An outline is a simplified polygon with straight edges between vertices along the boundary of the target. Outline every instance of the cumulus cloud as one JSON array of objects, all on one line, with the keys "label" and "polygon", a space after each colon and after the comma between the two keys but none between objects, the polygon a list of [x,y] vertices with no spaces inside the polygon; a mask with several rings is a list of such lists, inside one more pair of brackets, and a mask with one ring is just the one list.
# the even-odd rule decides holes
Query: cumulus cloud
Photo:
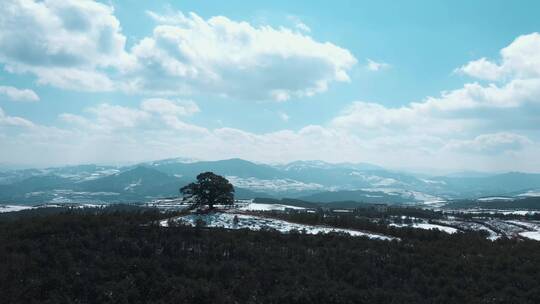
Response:
[{"label": "cumulus cloud", "polygon": [[234,21],[222,16],[215,16],[205,20],[193,12],[186,16],[180,12],[169,15],[161,15],[148,10],[147,14],[158,23],[151,36],[138,40],[130,50],[126,50],[126,38],[111,6],[98,2],[83,0],[7,0],[0,9],[0,62],[9,73],[30,73],[37,77],[38,83],[68,89],[87,91],[111,91],[144,92],[162,95],[188,95],[200,92],[251,100],[273,100],[282,101],[295,97],[309,96],[326,91],[330,83],[349,81],[348,71],[357,63],[355,57],[347,50],[328,42],[318,42],[306,34],[310,29],[298,20],[295,30],[265,26],[256,27],[247,22]]},{"label": "cumulus cloud", "polygon": [[87,112],[94,114],[96,119],[96,123],[100,126],[111,128],[128,128],[136,126],[140,122],[145,120],[149,118],[149,114],[147,112],[137,109],[104,103],[97,106],[87,109]]},{"label": "cumulus cloud", "polygon": [[369,150],[374,147],[373,151],[393,150],[402,156],[404,148],[424,154],[424,159],[428,159],[430,155],[446,155],[450,159],[471,163],[473,158],[493,159],[495,154],[522,153],[538,150],[538,132],[540,124],[540,74],[536,72],[539,66],[537,58],[540,53],[540,35],[535,33],[519,37],[508,46],[501,50],[502,59],[498,64],[483,58],[461,67],[459,71],[478,78],[498,81],[494,83],[484,84],[476,82],[464,84],[461,88],[443,92],[438,96],[396,107],[373,102],[355,101],[330,121],[329,127],[360,136],[363,140],[363,148]]},{"label": "cumulus cloud", "polygon": [[10,116],[5,113],[1,107],[0,110],[0,127],[24,127],[29,128],[34,126],[34,124],[30,121],[26,119],[20,117],[14,116]]},{"label": "cumulus cloud", "polygon": [[78,0],[49,0],[37,2],[30,0],[6,0],[0,8],[0,62],[4,63],[6,70],[16,73],[30,73],[37,76],[39,83],[48,84],[63,88],[97,91],[113,89],[112,81],[105,69],[112,68],[123,70],[131,64],[130,56],[125,52],[125,43],[126,39],[121,32],[120,24],[114,15],[112,7],[94,1]]},{"label": "cumulus cloud", "polygon": [[501,67],[485,58],[481,58],[470,62],[466,64],[455,70],[456,72],[468,75],[476,78],[494,81],[500,79],[503,74]]},{"label": "cumulus cloud", "polygon": [[484,134],[477,136],[470,140],[452,140],[443,148],[447,149],[467,152],[486,153],[502,153],[504,152],[520,150],[527,146],[532,144],[531,140],[525,136],[506,132],[499,132],[501,133]]},{"label": "cumulus cloud", "polygon": [[296,29],[302,32],[309,33],[311,32],[311,28],[303,22],[302,21],[298,16],[293,15],[289,15],[287,18],[291,21]]},{"label": "cumulus cloud", "polygon": [[499,80],[503,80],[507,78],[518,79],[523,79],[536,78],[540,77],[540,33],[535,32],[530,34],[519,36],[509,45],[500,51],[501,57],[499,63],[491,61],[485,58],[481,58],[470,62],[463,66],[457,69],[457,71],[476,78],[494,81]]},{"label": "cumulus cloud", "polygon": [[141,103],[141,107],[144,111],[158,113],[162,115],[172,115],[187,116],[191,115],[200,111],[200,110],[196,103],[191,100],[177,100],[175,101],[167,99],[161,98],[151,98],[145,100]]},{"label": "cumulus cloud", "polygon": [[[43,155],[63,161],[60,155],[77,162],[101,161],[134,161],[182,155],[209,159],[237,157],[261,161],[288,161],[298,159],[323,159],[329,161],[369,161],[390,166],[457,166],[481,169],[481,165],[514,168],[540,167],[540,163],[531,164],[540,152],[538,130],[540,123],[540,35],[535,33],[519,37],[501,51],[501,59],[480,58],[457,69],[460,73],[495,83],[472,82],[455,89],[400,106],[389,106],[374,102],[355,101],[327,122],[291,130],[255,133],[230,127],[212,129],[190,123],[190,117],[201,111],[195,102],[168,95],[206,93],[243,99],[284,101],[294,97],[308,96],[325,91],[331,83],[350,80],[348,74],[357,61],[349,51],[327,42],[319,42],[307,35],[305,30],[254,26],[246,22],[237,22],[221,16],[204,19],[194,14],[161,15],[147,12],[158,24],[150,36],[136,42],[130,50],[125,51],[125,38],[110,6],[86,1],[8,1],[0,13],[0,60],[8,71],[33,73],[41,84],[81,90],[125,90],[157,94],[135,106],[124,106],[106,103],[91,107],[79,114],[64,113],[59,116],[65,127],[59,128],[41,126],[22,117],[9,116],[0,108],[0,128],[18,131],[17,136],[0,136],[0,156],[31,160]],[[386,63],[368,60],[367,68],[377,72],[388,67]],[[35,99],[27,92],[13,95],[26,100]],[[286,113],[275,112],[284,121],[290,119]],[[9,95],[13,90],[0,90],[0,94]],[[37,33],[24,34],[30,28]]]},{"label": "cumulus cloud", "polygon": [[[37,153],[50,165],[51,160],[62,162],[100,162],[137,161],[178,156],[196,156],[201,159],[219,159],[237,157],[258,161],[284,162],[299,159],[322,159],[328,161],[368,161],[392,167],[418,166],[444,168],[505,169],[503,168],[530,170],[539,166],[530,162],[535,152],[540,152],[539,146],[527,136],[518,133],[500,132],[474,135],[469,132],[450,134],[429,134],[417,132],[409,132],[404,128],[396,128],[391,132],[380,135],[373,133],[358,133],[354,128],[343,128],[330,125],[309,125],[296,130],[281,130],[259,134],[230,127],[211,129],[191,124],[180,119],[181,115],[163,115],[157,112],[146,112],[142,107],[115,107],[106,104],[87,110],[83,116],[66,113],[59,117],[68,124],[64,129],[44,127],[23,128],[24,132],[20,135],[0,138],[0,142],[5,149],[0,152],[0,156],[10,153],[12,159],[26,162],[37,159]],[[125,117],[118,122],[112,112]],[[96,113],[107,112],[106,116]]]},{"label": "cumulus cloud", "polygon": [[277,29],[267,26],[255,27],[246,22],[238,22],[219,15],[206,20],[193,13],[186,16],[181,13],[171,16],[161,16],[155,13],[148,12],[160,24],[154,30],[152,36],[143,39],[133,47],[132,52],[139,64],[133,76],[140,90],[144,90],[174,93],[207,92],[222,96],[259,100],[271,99],[281,101],[286,100],[294,96],[309,96],[326,91],[330,82],[349,81],[348,71],[355,65],[356,59],[349,51],[328,42],[322,43],[300,33],[284,28]]},{"label": "cumulus cloud", "polygon": [[368,58],[367,61],[367,69],[375,72],[383,70],[390,68],[390,64],[383,62],[378,62]]},{"label": "cumulus cloud", "polygon": [[86,113],[90,114],[90,117],[87,117],[70,113],[62,113],[57,117],[62,121],[82,129],[97,131],[103,131],[107,132],[116,131],[120,129],[127,129],[137,127],[140,123],[150,119],[150,114],[142,110],[135,108],[113,105],[107,103],[103,103],[96,106],[85,109]]},{"label": "cumulus cloud", "polygon": [[9,99],[13,101],[27,101],[32,102],[39,101],[40,99],[38,95],[32,90],[28,89],[19,89],[14,87],[8,86],[0,86],[0,96],[5,96]]},{"label": "cumulus cloud", "polygon": [[176,100],[176,101],[160,98],[150,98],[142,101],[139,107],[133,107],[114,105],[103,103],[96,106],[85,109],[85,113],[90,114],[84,116],[71,113],[63,113],[59,115],[59,119],[64,122],[81,129],[96,132],[104,131],[105,132],[118,132],[123,129],[130,129],[134,130],[147,129],[151,130],[156,129],[171,129],[177,131],[191,132],[200,134],[209,132],[205,128],[199,127],[182,121],[179,117],[183,117],[192,115],[200,111],[196,103],[190,100]]},{"label": "cumulus cloud", "polygon": [[290,117],[287,113],[283,112],[278,112],[278,115],[281,120],[285,122],[289,121]]},{"label": "cumulus cloud", "polygon": [[[519,127],[521,120],[526,119],[530,122],[538,119],[540,111],[540,79],[516,79],[499,86],[494,84],[483,86],[477,83],[466,84],[461,88],[450,91],[443,91],[439,97],[429,97],[420,102],[413,102],[405,106],[397,107],[387,107],[378,103],[366,102],[354,102],[339,115],[332,120],[332,125],[336,127],[354,129],[358,131],[366,130],[389,131],[398,130],[402,132],[406,130],[423,133],[451,133],[469,131],[482,127],[499,128],[508,128],[508,124],[500,124],[501,121],[505,121],[515,127]],[[530,128],[531,124],[520,126],[524,128]]]}]

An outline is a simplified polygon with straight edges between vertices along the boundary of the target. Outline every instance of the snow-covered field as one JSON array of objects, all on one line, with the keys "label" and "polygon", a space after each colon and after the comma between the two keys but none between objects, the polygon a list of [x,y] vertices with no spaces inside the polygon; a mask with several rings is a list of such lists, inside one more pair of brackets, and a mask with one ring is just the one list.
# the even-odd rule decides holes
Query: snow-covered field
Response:
[{"label": "snow-covered field", "polygon": [[412,203],[413,202],[440,202],[445,201],[440,197],[421,192],[417,191],[408,190],[399,188],[379,187],[375,188],[364,188],[360,190],[370,192],[382,192],[388,195],[399,196],[406,199],[410,199]]},{"label": "snow-covered field", "polygon": [[284,211],[287,209],[302,210],[306,208],[287,205],[277,204],[270,204],[256,203],[250,202],[240,207],[239,210],[250,211]]},{"label": "snow-covered field", "polygon": [[16,212],[24,210],[34,209],[41,208],[56,208],[62,207],[85,208],[98,208],[107,206],[103,204],[83,203],[85,204],[71,203],[66,204],[62,203],[46,203],[48,204],[36,205],[32,206],[28,205],[0,205],[0,213],[12,212]]},{"label": "snow-covered field", "polygon": [[[197,220],[200,219],[204,221],[207,227],[219,227],[229,229],[241,229],[246,228],[252,230],[274,229],[283,233],[289,233],[294,230],[308,234],[312,234],[336,232],[345,233],[354,236],[364,236],[372,239],[387,240],[392,240],[396,238],[378,234],[348,229],[335,228],[331,227],[315,226],[293,223],[282,220],[275,219],[252,215],[222,212],[216,212],[214,213],[202,215],[192,214],[175,218],[171,220],[194,226]],[[159,225],[168,226],[169,220],[162,220]],[[235,223],[234,217],[239,220]]]},{"label": "snow-covered field", "polygon": [[518,233],[522,236],[526,238],[532,239],[533,240],[540,241],[540,231],[526,231],[528,232],[524,232]]},{"label": "snow-covered field", "polygon": [[494,197],[486,197],[478,198],[477,201],[511,201],[515,199],[511,197],[496,196],[492,196]]},{"label": "snow-covered field", "polygon": [[150,202],[145,204],[145,206],[149,207],[153,207],[166,211],[179,211],[187,209],[191,206],[190,205],[189,203],[185,203],[181,198],[171,198],[169,199],[162,199],[154,200]]},{"label": "snow-covered field", "polygon": [[526,192],[518,195],[520,197],[540,197],[540,190],[530,190]]},{"label": "snow-covered field", "polygon": [[235,176],[225,176],[234,186],[238,187],[245,188],[255,191],[270,191],[277,192],[296,191],[319,190],[323,190],[325,186],[315,183],[306,183],[291,179],[260,179],[252,177],[247,178],[243,178]]},{"label": "snow-covered field", "polygon": [[457,213],[480,214],[498,214],[511,215],[509,214],[516,215],[532,215],[536,214],[540,212],[539,210],[518,210],[496,209],[491,209],[473,208],[469,208],[467,209],[444,209],[444,213],[450,213],[448,214]]},{"label": "snow-covered field", "polygon": [[437,222],[443,223],[460,228],[461,230],[468,231],[484,231],[488,233],[489,234],[488,239],[493,240],[495,240],[501,237],[500,235],[488,227],[484,225],[477,222],[469,221],[464,221],[453,219],[449,220],[438,220]]},{"label": "snow-covered field", "polygon": [[430,230],[437,229],[444,232],[451,234],[458,232],[458,230],[454,228],[441,225],[431,224],[427,223],[423,223],[403,224],[399,224],[393,223],[389,225],[391,226],[398,227],[407,227],[423,229]]},{"label": "snow-covered field", "polygon": [[0,205],[0,213],[11,212],[15,212],[28,209],[32,209],[34,207],[30,206],[14,205]]}]

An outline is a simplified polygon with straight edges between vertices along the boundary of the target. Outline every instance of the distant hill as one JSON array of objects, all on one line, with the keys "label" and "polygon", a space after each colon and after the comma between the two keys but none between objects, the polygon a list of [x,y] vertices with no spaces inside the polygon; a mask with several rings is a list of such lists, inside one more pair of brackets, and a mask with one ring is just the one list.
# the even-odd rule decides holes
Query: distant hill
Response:
[{"label": "distant hill", "polygon": [[377,202],[396,204],[419,201],[451,200],[492,196],[506,196],[517,197],[535,195],[540,187],[540,174],[513,172],[501,174],[486,174],[466,173],[449,176],[423,176],[389,170],[376,165],[365,163],[329,163],[322,161],[296,161],[288,164],[270,165],[256,163],[236,158],[216,161],[197,161],[180,158],[175,158],[142,163],[137,165],[120,167],[88,164],[84,165],[39,169],[9,170],[0,172],[0,202],[30,202],[82,200],[108,202],[123,201],[143,201],[163,195],[170,196],[177,195],[179,187],[193,181],[200,172],[210,171],[226,177],[235,185],[237,197],[242,198],[268,197],[277,198],[296,198],[308,201],[326,202],[335,201]]},{"label": "distant hill", "polygon": [[225,176],[252,177],[256,177],[260,179],[272,179],[281,177],[283,175],[277,170],[270,166],[257,164],[240,159],[227,159],[229,160],[209,161],[203,161],[190,163],[182,162],[154,162],[147,165],[153,168],[171,175],[181,176],[188,179],[194,179],[201,172],[211,171],[217,174]]},{"label": "distant hill", "polygon": [[135,197],[156,196],[170,196],[178,193],[180,185],[188,184],[189,180],[178,178],[153,169],[140,166],[133,169],[116,174],[93,180],[86,181],[76,184],[76,188],[82,191],[95,192],[113,192],[128,195]]},{"label": "distant hill", "polygon": [[435,178],[436,180],[444,182],[446,191],[455,193],[455,196],[463,198],[475,198],[484,196],[503,195],[539,188],[540,182],[540,174],[513,172],[494,175],[483,177],[464,177],[460,178],[452,177],[447,177]]},{"label": "distant hill", "polygon": [[455,201],[448,204],[445,208],[454,209],[472,208],[493,209],[505,209],[514,210],[519,209],[536,210],[540,210],[540,197],[531,197],[527,198],[523,198],[514,200],[497,200],[487,201],[467,200]]},{"label": "distant hill", "polygon": [[341,201],[319,202],[310,202],[302,200],[286,198],[280,199],[257,198],[255,201],[256,203],[267,204],[280,204],[284,205],[300,207],[314,209],[320,208],[341,209],[364,208],[372,206],[371,203],[360,202],[356,201]]},{"label": "distant hill", "polygon": [[395,195],[388,194],[384,192],[367,191],[357,190],[348,191],[344,190],[345,191],[330,191],[318,193],[306,196],[301,197],[297,198],[304,201],[313,202],[319,202],[323,203],[338,202],[348,201],[368,203],[382,203],[397,204],[409,202],[414,202],[414,199],[407,199],[402,196],[394,194]]}]

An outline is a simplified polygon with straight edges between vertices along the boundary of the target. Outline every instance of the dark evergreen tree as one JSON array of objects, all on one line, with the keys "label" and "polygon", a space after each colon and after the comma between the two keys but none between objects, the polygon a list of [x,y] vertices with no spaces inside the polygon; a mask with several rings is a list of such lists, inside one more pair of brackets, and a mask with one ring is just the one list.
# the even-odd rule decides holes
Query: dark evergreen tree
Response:
[{"label": "dark evergreen tree", "polygon": [[189,184],[181,188],[180,191],[184,197],[184,199],[193,203],[192,208],[198,207],[207,206],[212,210],[215,204],[229,205],[234,203],[234,186],[225,178],[212,172],[205,172],[197,175],[197,181]]}]

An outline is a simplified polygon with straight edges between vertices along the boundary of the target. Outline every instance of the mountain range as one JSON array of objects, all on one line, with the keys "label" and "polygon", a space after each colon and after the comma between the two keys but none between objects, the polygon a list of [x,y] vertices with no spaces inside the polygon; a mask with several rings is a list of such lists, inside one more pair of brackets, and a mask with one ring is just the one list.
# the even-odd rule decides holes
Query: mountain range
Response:
[{"label": "mountain range", "polygon": [[213,161],[192,161],[184,159],[168,159],[125,166],[83,165],[41,169],[9,170],[0,172],[0,203],[90,202],[146,202],[157,198],[177,196],[180,187],[194,180],[198,173],[209,171],[225,176],[235,186],[237,198],[295,198],[312,202],[357,201],[376,203],[404,204],[409,203],[426,203],[445,200],[494,196],[515,197],[534,196],[540,194],[540,174],[514,172],[499,174],[463,174],[444,176],[428,176],[390,170],[369,163],[344,163],[334,164],[321,161],[300,161],[279,165],[260,164],[240,159],[233,159]]}]

